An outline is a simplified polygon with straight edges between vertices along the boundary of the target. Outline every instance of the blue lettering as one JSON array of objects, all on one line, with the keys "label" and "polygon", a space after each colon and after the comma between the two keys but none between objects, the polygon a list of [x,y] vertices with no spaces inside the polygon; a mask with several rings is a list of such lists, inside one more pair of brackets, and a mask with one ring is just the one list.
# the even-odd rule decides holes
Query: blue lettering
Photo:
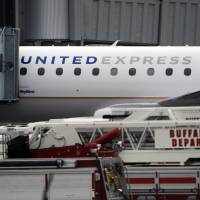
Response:
[{"label": "blue lettering", "polygon": [[55,64],[55,56],[53,56],[51,60],[51,64]]},{"label": "blue lettering", "polygon": [[69,56],[60,56],[60,57],[62,60],[62,62],[60,63],[65,64],[67,58],[69,58]]},{"label": "blue lettering", "polygon": [[21,63],[24,64],[29,64],[31,61],[32,59],[32,55],[31,57],[30,55],[27,61],[25,61],[25,56],[22,56],[21,59]]},{"label": "blue lettering", "polygon": [[93,56],[88,56],[86,60],[86,64],[92,64],[96,63],[97,59],[97,57]]},{"label": "blue lettering", "polygon": [[[47,62],[47,61],[52,64],[55,64],[58,58],[55,56],[50,57],[44,56],[36,56],[35,59],[35,64],[46,64]],[[93,56],[87,56],[85,61],[83,62],[86,64],[93,64],[97,62],[97,57]],[[21,63],[24,64],[30,64],[32,62],[33,58],[32,56],[22,56],[21,59]],[[80,56],[75,56],[73,57],[72,58],[72,64],[82,64],[82,58],[84,57]],[[68,58],[69,60],[69,56],[62,56],[58,57],[61,59],[61,64],[66,64],[67,60]]]},{"label": "blue lettering", "polygon": [[38,56],[36,58],[36,64],[41,64],[39,63],[40,61],[42,65],[43,64],[46,64],[47,56],[42,57]]},{"label": "blue lettering", "polygon": [[74,56],[72,64],[81,64],[81,60],[82,56]]}]

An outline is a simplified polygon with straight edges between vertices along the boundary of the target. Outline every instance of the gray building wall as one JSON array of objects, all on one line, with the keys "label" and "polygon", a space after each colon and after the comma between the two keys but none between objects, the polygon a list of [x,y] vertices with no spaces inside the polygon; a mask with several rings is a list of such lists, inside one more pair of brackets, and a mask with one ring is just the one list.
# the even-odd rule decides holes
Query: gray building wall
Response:
[{"label": "gray building wall", "polygon": [[19,26],[21,30],[22,38],[23,39],[33,40],[38,39],[67,39],[68,37],[68,0],[20,0],[19,3]]},{"label": "gray building wall", "polygon": [[200,0],[163,0],[162,5],[161,25],[160,44],[163,45],[200,45]]},{"label": "gray building wall", "polygon": [[19,26],[21,29],[22,40],[63,40],[78,41],[83,39],[88,40],[112,41],[119,40],[126,42],[156,45],[200,45],[200,0],[19,0]]},{"label": "gray building wall", "polygon": [[74,0],[70,2],[70,7],[69,11],[70,21],[70,39],[75,40],[79,40],[81,37],[85,39],[100,40],[121,40],[127,42],[131,42],[148,43],[157,44],[158,32],[159,8],[159,1],[155,0],[89,0],[85,1],[81,0]]}]

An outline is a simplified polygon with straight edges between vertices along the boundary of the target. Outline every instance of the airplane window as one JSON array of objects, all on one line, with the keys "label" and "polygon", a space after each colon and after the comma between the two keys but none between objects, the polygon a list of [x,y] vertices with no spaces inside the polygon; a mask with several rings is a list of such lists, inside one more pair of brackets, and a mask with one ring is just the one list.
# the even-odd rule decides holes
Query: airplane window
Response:
[{"label": "airplane window", "polygon": [[44,68],[38,68],[38,75],[42,76],[43,74],[44,76],[45,70]]},{"label": "airplane window", "polygon": [[132,76],[136,75],[136,69],[134,68],[130,68],[129,71],[129,75]]},{"label": "airplane window", "polygon": [[56,71],[56,75],[61,76],[63,73],[63,68],[57,68]]},{"label": "airplane window", "polygon": [[74,75],[78,76],[81,75],[81,68],[75,68],[74,71]]},{"label": "airplane window", "polygon": [[155,68],[149,68],[147,69],[147,73],[149,76],[153,76],[155,72],[154,69]]},{"label": "airplane window", "polygon": [[186,76],[190,76],[191,74],[191,68],[185,68],[184,71],[184,75]]},{"label": "airplane window", "polygon": [[166,70],[166,74],[167,76],[171,76],[173,73],[173,69],[171,68],[167,68]]},{"label": "airplane window", "polygon": [[99,68],[93,68],[92,73],[94,76],[100,75],[99,74]]},{"label": "airplane window", "polygon": [[111,70],[111,74],[112,76],[116,76],[118,72],[118,69],[116,68],[112,68]]},{"label": "airplane window", "polygon": [[27,73],[27,68],[24,68],[24,67],[20,69],[20,75],[26,75]]}]

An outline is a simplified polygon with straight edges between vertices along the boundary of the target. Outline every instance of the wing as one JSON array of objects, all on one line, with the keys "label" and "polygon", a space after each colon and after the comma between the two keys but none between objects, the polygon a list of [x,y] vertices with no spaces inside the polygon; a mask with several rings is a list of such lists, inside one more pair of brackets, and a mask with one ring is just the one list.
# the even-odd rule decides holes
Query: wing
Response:
[{"label": "wing", "polygon": [[198,92],[191,93],[177,97],[165,100],[158,103],[161,106],[165,106],[170,107],[170,106],[174,107],[179,106],[200,106],[200,91],[196,91]]}]

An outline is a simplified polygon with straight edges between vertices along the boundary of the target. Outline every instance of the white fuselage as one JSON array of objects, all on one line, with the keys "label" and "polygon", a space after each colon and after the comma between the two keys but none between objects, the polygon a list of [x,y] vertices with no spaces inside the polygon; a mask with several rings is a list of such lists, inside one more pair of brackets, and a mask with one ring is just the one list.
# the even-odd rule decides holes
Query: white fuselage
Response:
[{"label": "white fuselage", "polygon": [[[200,69],[200,47],[55,47],[51,47],[20,47],[20,68],[24,67],[27,68],[27,74],[20,77],[20,97],[31,97],[86,98],[161,98],[172,97],[199,90],[199,85],[198,85]],[[38,68],[44,68],[45,72],[43,76],[38,76]],[[55,74],[57,68],[63,68],[63,74],[59,76]],[[184,75],[185,68],[191,68],[191,75],[187,76]],[[173,69],[173,74],[168,76],[165,74],[168,68]],[[94,68],[98,68],[99,74],[95,76],[91,73]],[[74,73],[75,68],[80,68],[81,74],[76,76]],[[135,75],[129,75],[130,67],[137,71]],[[154,75],[148,75],[148,69],[150,71],[154,70]],[[111,68],[115,68],[112,73],[118,73],[115,75],[111,75]],[[23,93],[27,90],[34,91],[34,93]]]},{"label": "white fuselage", "polygon": [[[7,106],[5,110],[14,109],[17,116],[16,121],[44,120],[55,117],[63,117],[92,114],[98,108],[117,103],[121,103],[155,101],[197,91],[199,90],[200,62],[200,47],[115,47],[111,46],[93,47],[83,46],[85,47],[59,47],[55,46],[41,47],[20,47],[19,54],[19,92],[20,102],[15,105]],[[7,119],[9,120],[9,113]]]}]

